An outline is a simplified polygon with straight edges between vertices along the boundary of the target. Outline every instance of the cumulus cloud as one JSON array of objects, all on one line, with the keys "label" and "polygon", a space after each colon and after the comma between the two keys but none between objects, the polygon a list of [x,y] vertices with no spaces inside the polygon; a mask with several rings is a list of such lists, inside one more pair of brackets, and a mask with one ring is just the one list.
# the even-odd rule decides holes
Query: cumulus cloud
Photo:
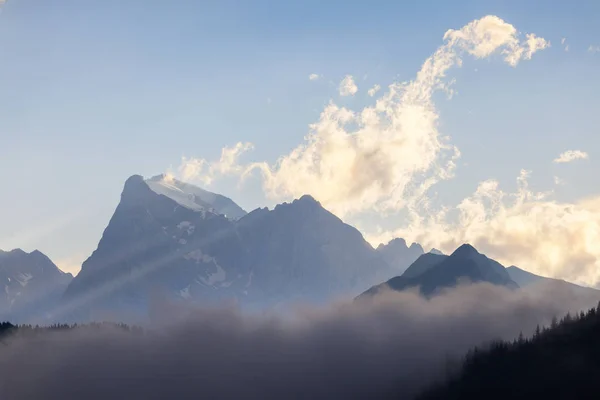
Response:
[{"label": "cumulus cloud", "polygon": [[593,54],[596,53],[600,52],[600,46],[590,45],[588,48],[588,52]]},{"label": "cumulus cloud", "polygon": [[283,316],[270,314],[259,316],[246,315],[231,307],[185,310],[172,305],[155,310],[158,321],[143,334],[126,332],[109,326],[51,333],[32,337],[18,336],[3,340],[0,362],[0,391],[5,399],[126,398],[133,399],[196,398],[225,399],[240,398],[283,399],[317,399],[410,398],[425,386],[453,372],[464,352],[472,346],[497,338],[513,339],[522,331],[526,335],[531,334],[537,324],[548,324],[553,316],[593,306],[598,299],[575,297],[569,290],[543,287],[530,291],[512,292],[504,288],[480,284],[451,290],[437,298],[426,300],[414,293],[386,293],[371,300],[351,304],[345,303],[322,309],[302,307]]},{"label": "cumulus cloud", "polygon": [[320,75],[315,73],[313,73],[309,75],[309,80],[314,81],[320,79]]},{"label": "cumulus cloud", "polygon": [[375,84],[373,87],[368,90],[368,95],[372,97],[381,89],[381,86],[379,84]]},{"label": "cumulus cloud", "polygon": [[419,242],[425,247],[435,247],[448,253],[464,242],[471,243],[482,252],[506,265],[516,265],[537,274],[563,279],[589,286],[598,286],[600,282],[600,235],[600,196],[573,203],[552,201],[550,192],[534,192],[528,186],[528,172],[523,170],[518,179],[518,190],[511,194],[501,190],[497,181],[489,180],[480,184],[474,194],[461,201],[457,206],[444,208],[427,214],[422,208],[411,208],[411,222],[406,226],[395,231],[376,234],[368,239],[372,242],[379,242],[397,236]]},{"label": "cumulus cloud", "polygon": [[538,37],[534,34],[526,34],[526,41],[520,41],[516,28],[510,24],[495,16],[487,16],[479,20],[474,21],[459,30],[452,30],[447,31],[444,37],[452,46],[456,46],[466,51],[473,56],[477,58],[485,58],[500,49],[505,61],[512,66],[516,66],[521,59],[530,59],[534,53],[550,46],[549,42],[542,38]]},{"label": "cumulus cloud", "polygon": [[339,86],[339,94],[342,96],[352,96],[357,93],[358,89],[357,85],[356,85],[352,76],[351,75],[347,75],[341,82]]},{"label": "cumulus cloud", "polygon": [[244,168],[239,162],[239,157],[246,152],[254,148],[251,143],[241,143],[241,142],[232,147],[227,147],[222,149],[221,156],[219,160],[213,162],[209,162],[202,159],[182,157],[181,163],[178,169],[178,175],[185,181],[200,181],[205,185],[209,185],[216,179],[227,176],[238,175],[243,172]]},{"label": "cumulus cloud", "polygon": [[557,158],[553,160],[555,164],[556,163],[568,163],[576,160],[583,159],[588,159],[589,155],[585,152],[578,150],[569,150],[560,154]]},{"label": "cumulus cloud", "polygon": [[[408,82],[394,82],[378,99],[375,105],[356,111],[331,103],[325,107],[318,121],[311,125],[304,142],[273,164],[262,162],[251,163],[237,169],[244,178],[256,170],[262,175],[265,192],[271,199],[286,200],[309,193],[314,196],[326,207],[340,216],[366,211],[386,212],[401,209],[417,199],[438,181],[452,177],[460,152],[438,130],[438,112],[432,99],[436,91],[451,91],[453,80],[447,80],[446,75],[451,68],[462,64],[462,57],[465,53],[481,59],[499,53],[509,65],[516,66],[519,61],[529,59],[533,54],[549,45],[547,41],[532,34],[521,37],[513,26],[495,16],[487,16],[470,23],[458,30],[449,30],[444,36],[444,43],[425,61],[413,80]],[[206,160],[193,161],[205,165]],[[351,76],[344,80],[353,83]],[[354,89],[344,93],[353,93]]]}]

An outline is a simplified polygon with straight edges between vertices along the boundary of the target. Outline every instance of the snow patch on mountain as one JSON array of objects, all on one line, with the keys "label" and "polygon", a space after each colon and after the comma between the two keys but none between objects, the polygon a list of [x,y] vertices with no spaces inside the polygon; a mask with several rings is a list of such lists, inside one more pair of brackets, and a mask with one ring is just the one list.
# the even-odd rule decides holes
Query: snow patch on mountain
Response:
[{"label": "snow patch on mountain", "polygon": [[174,179],[172,176],[163,174],[145,180],[145,182],[152,191],[170,198],[180,205],[192,210],[205,213],[221,214],[232,220],[236,220],[246,215],[245,211],[229,198],[215,193],[210,192],[193,185]]},{"label": "snow patch on mountain", "polygon": [[206,208],[202,205],[195,202],[195,196],[191,193],[187,193],[175,185],[164,179],[152,179],[145,181],[151,190],[158,194],[164,195],[170,198],[182,206],[195,211],[206,211]]},{"label": "snow patch on mountain", "polygon": [[177,227],[178,229],[187,231],[188,236],[193,234],[195,230],[195,225],[188,221],[183,221],[177,225]]}]

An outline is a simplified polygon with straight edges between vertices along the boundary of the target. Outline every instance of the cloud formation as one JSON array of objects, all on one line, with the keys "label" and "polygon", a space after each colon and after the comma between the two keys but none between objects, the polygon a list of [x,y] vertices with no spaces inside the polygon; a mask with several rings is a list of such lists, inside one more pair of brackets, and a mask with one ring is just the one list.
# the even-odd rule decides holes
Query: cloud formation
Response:
[{"label": "cloud formation", "polygon": [[141,336],[108,327],[45,334],[34,338],[16,337],[4,340],[0,362],[0,393],[3,399],[48,399],[85,398],[91,400],[113,398],[141,399],[190,398],[231,399],[319,399],[408,398],[454,369],[451,359],[460,357],[472,346],[495,338],[512,339],[520,333],[531,334],[537,324],[548,324],[553,316],[595,305],[597,299],[575,298],[568,290],[543,287],[530,291],[512,292],[504,288],[481,284],[456,289],[428,301],[413,293],[386,293],[369,301],[351,304],[344,303],[324,309],[302,307],[283,316],[274,315],[248,316],[231,307],[186,310],[171,305],[156,308],[156,324]]},{"label": "cloud formation", "polygon": [[600,52],[600,46],[590,45],[588,48],[588,52],[594,54]]},{"label": "cloud formation", "polygon": [[[399,210],[416,201],[435,183],[452,177],[460,152],[438,130],[438,112],[432,99],[434,93],[440,91],[451,92],[452,80],[448,81],[446,75],[450,69],[462,65],[462,55],[467,54],[482,59],[498,52],[510,66],[514,66],[549,45],[548,41],[529,33],[522,39],[514,27],[496,16],[487,16],[470,23],[458,30],[448,30],[444,36],[444,43],[424,63],[414,79],[408,82],[394,82],[377,100],[376,104],[356,111],[331,103],[325,107],[318,121],[311,125],[304,142],[273,164],[258,162],[229,168],[228,171],[238,171],[243,178],[258,170],[263,179],[263,187],[268,197],[279,201],[310,194],[317,198],[323,205],[340,216],[366,211],[387,212]],[[206,182],[207,178],[202,175],[206,170],[210,181],[212,167],[204,160],[186,159],[187,163],[204,165],[205,169],[191,168],[187,178]],[[353,81],[349,75],[343,82],[344,93],[355,93]],[[234,148],[248,149],[242,143]]]},{"label": "cloud formation", "polygon": [[309,80],[314,81],[319,79],[320,77],[320,75],[315,73],[313,73],[309,75]]},{"label": "cloud formation", "polygon": [[577,160],[584,159],[588,159],[589,157],[588,153],[578,150],[569,150],[560,154],[557,158],[552,161],[555,163],[568,163]]},{"label": "cloud formation", "polygon": [[357,93],[358,89],[358,88],[352,76],[347,74],[341,82],[339,86],[339,92],[340,96],[352,96]]},{"label": "cloud formation", "polygon": [[[232,147],[227,147],[222,149],[221,156],[218,161],[209,162],[203,159],[182,157],[181,163],[177,171],[178,175],[185,181],[198,181],[205,185],[210,185],[216,179],[227,176],[239,175],[243,173],[245,169],[239,162],[239,157],[246,152],[254,148],[251,143],[241,143],[241,142]],[[167,176],[173,175],[171,171]]]},{"label": "cloud formation", "polygon": [[368,94],[371,98],[372,97],[381,89],[381,86],[378,84],[375,84],[373,87],[368,90]]}]

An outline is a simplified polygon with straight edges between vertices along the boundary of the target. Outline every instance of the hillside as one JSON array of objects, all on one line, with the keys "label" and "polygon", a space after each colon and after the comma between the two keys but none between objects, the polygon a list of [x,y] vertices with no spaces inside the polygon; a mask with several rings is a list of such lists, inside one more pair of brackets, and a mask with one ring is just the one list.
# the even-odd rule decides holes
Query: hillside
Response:
[{"label": "hillside", "polygon": [[520,338],[512,342],[494,342],[485,349],[474,349],[466,355],[462,369],[453,379],[426,392],[417,398],[421,400],[484,399],[525,399],[538,398],[547,400],[552,399],[597,399],[600,388],[600,303],[599,307],[573,317],[569,314],[559,322],[555,320],[549,328],[538,329],[533,337],[529,339]]}]

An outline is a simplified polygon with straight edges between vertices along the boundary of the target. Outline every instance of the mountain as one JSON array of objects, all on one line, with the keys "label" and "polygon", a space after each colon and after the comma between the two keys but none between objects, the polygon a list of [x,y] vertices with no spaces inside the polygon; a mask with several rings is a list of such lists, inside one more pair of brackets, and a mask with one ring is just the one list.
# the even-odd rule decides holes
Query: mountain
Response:
[{"label": "mountain", "polygon": [[0,250],[0,281],[4,286],[3,294],[0,298],[0,319],[15,322],[42,322],[57,304],[62,294],[73,278],[71,274],[62,271],[46,256],[37,250],[29,253],[20,249],[16,249],[8,252]]},{"label": "mountain", "polygon": [[[63,299],[61,312],[75,319],[121,319],[131,321],[130,317],[145,314],[152,296],[165,297],[172,300],[202,303],[234,298],[242,305],[253,307],[270,306],[298,299],[305,301],[325,301],[335,296],[364,290],[376,282],[393,276],[388,265],[355,228],[344,223],[309,196],[276,206],[273,210],[257,209],[236,219],[228,217],[241,214],[234,202],[222,201],[216,205],[226,205],[229,210],[238,210],[238,214],[215,207],[216,201],[208,208],[199,197],[184,197],[176,190],[157,189],[156,177],[146,181],[140,176],[132,176],[125,184],[120,201],[95,251],[83,264],[81,271],[67,288]],[[186,184],[187,193],[202,193],[199,189]]]},{"label": "mountain", "polygon": [[420,244],[413,243],[408,247],[405,240],[401,238],[392,239],[388,244],[380,244],[376,250],[381,256],[393,269],[396,274],[402,273],[416,260],[424,253],[424,251]]},{"label": "mountain", "polygon": [[431,253],[426,253],[422,255],[410,265],[402,275],[406,278],[413,278],[418,276],[422,274],[432,267],[440,263],[445,260],[448,256]]},{"label": "mountain", "polygon": [[600,290],[587,287],[580,286],[563,280],[544,277],[534,274],[514,266],[511,266],[506,269],[511,279],[517,283],[522,288],[537,287],[543,285],[549,286],[564,290],[567,289],[577,294],[584,294],[597,295],[600,299]]},{"label": "mountain", "polygon": [[432,253],[423,254],[407,269],[403,275],[393,278],[384,283],[371,288],[359,297],[366,297],[377,293],[385,289],[400,291],[417,286],[424,296],[430,296],[445,288],[453,287],[462,282],[486,282],[511,288],[518,288],[517,284],[511,279],[507,271],[502,265],[480,253],[469,244],[465,244],[456,249],[449,257]]}]

